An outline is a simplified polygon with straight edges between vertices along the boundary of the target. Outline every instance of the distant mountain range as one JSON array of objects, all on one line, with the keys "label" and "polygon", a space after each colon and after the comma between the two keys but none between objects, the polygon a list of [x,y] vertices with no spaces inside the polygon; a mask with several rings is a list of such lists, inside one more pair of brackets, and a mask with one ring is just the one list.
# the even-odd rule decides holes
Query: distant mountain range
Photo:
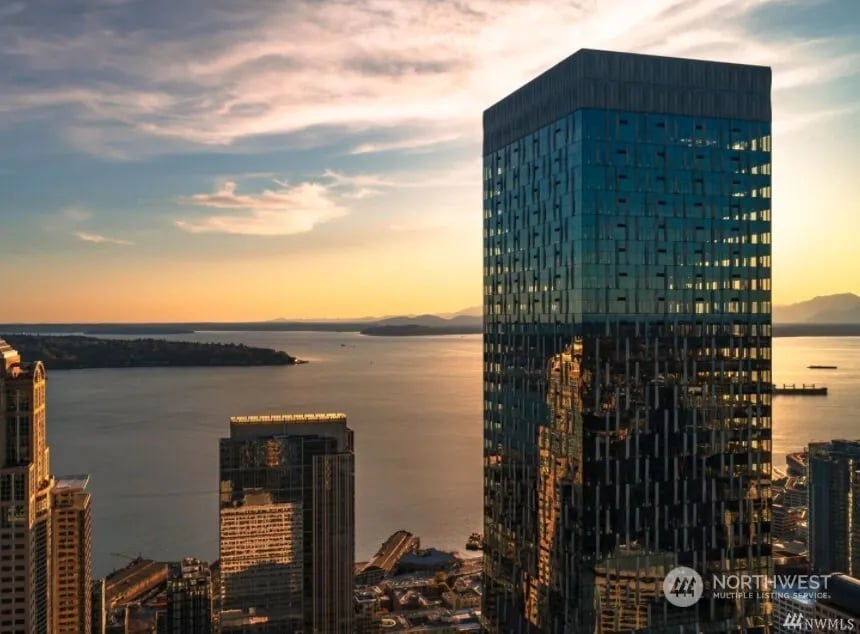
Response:
[{"label": "distant mountain range", "polygon": [[458,312],[440,316],[432,314],[344,319],[295,320],[282,318],[258,322],[200,322],[156,323],[22,323],[0,324],[0,335],[6,333],[107,335],[145,337],[188,334],[203,331],[315,331],[358,332],[381,335],[432,334],[470,334],[482,332],[482,307],[471,307]]},{"label": "distant mountain range", "polygon": [[816,297],[812,299],[788,305],[774,306],[773,313],[773,323],[778,324],[860,324],[860,297],[852,293],[843,293]]},{"label": "distant mountain range", "polygon": [[380,320],[375,322],[374,325],[379,326],[397,326],[414,325],[426,327],[464,327],[473,326],[480,327],[482,324],[482,315],[477,316],[465,314],[461,314],[447,318],[430,314],[423,314],[425,315],[393,317]]},{"label": "distant mountain range", "polygon": [[[777,324],[860,324],[860,296],[852,293],[841,293],[830,295],[818,296],[812,299],[792,304],[775,306],[773,310],[773,322]],[[475,306],[453,313],[414,315],[361,320],[370,322],[375,326],[402,326],[411,325],[434,328],[467,327],[480,327],[482,323],[483,310],[482,306]]]},{"label": "distant mountain range", "polygon": [[[773,322],[777,324],[860,324],[860,296],[852,293],[841,293],[832,295],[818,296],[812,299],[792,304],[775,306],[773,310]],[[372,322],[374,326],[399,326],[412,325],[435,328],[464,327],[480,327],[482,323],[483,310],[482,306],[474,306],[455,313],[432,314],[388,317],[378,319],[368,318],[367,322]]]},{"label": "distant mountain range", "polygon": [[443,326],[481,324],[483,316],[483,306],[474,306],[456,312],[450,313],[407,315],[366,316],[353,319],[307,319],[306,320],[282,318],[273,319],[266,323],[286,322],[291,323],[371,323],[377,325],[396,325],[415,324],[425,326]]},{"label": "distant mountain range", "polygon": [[[318,331],[361,332],[365,334],[399,336],[407,335],[462,334],[481,333],[483,324],[482,306],[475,306],[453,313],[358,318],[349,320],[337,319],[300,320],[281,319],[259,322],[221,322],[122,324],[69,324],[46,323],[38,324],[0,324],[0,333],[33,333],[156,336],[191,333],[197,331]],[[774,336],[860,336],[860,297],[851,292],[817,297],[793,304],[775,306],[773,312]]]},{"label": "distant mountain range", "polygon": [[455,313],[444,313],[439,315],[439,316],[450,319],[455,317],[466,316],[483,318],[483,308],[482,304],[477,306],[473,306],[462,310]]}]

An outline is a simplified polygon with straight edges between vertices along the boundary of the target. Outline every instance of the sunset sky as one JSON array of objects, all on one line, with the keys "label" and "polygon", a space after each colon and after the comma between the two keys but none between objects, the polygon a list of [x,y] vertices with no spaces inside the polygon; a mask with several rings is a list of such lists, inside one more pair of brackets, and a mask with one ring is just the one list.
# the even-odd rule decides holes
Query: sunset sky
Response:
[{"label": "sunset sky", "polygon": [[338,317],[455,311],[481,302],[481,113],[485,108],[580,47],[599,48],[769,65],[774,71],[774,301],[785,304],[825,293],[860,292],[860,179],[857,156],[860,145],[860,2],[853,0],[578,0],[343,0],[291,1],[247,0],[0,0],[0,254],[2,258],[0,322],[247,320]]}]

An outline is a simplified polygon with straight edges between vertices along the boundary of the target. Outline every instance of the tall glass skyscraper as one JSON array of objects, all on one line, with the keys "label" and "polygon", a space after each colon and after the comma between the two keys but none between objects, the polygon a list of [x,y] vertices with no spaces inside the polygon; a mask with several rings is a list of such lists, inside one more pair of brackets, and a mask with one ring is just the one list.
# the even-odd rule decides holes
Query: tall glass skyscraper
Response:
[{"label": "tall glass skyscraper", "polygon": [[352,634],[354,627],[354,469],[353,434],[343,413],[232,417],[230,421],[230,437],[220,441],[220,530],[221,632],[293,632],[305,634]]},{"label": "tall glass skyscraper", "polygon": [[814,571],[821,574],[842,573],[856,577],[860,576],[860,439],[852,440],[837,439],[830,442],[811,443],[809,447],[808,480],[808,513],[810,562]]},{"label": "tall glass skyscraper", "polygon": [[[769,68],[582,49],[484,112],[484,183],[485,589],[483,611],[488,631],[506,633],[766,631],[768,606],[755,599],[717,599],[711,590],[711,573],[768,574],[770,558],[771,398],[771,73]],[[677,607],[665,599],[661,585],[668,570],[682,564],[704,577],[705,595],[692,607]]]}]

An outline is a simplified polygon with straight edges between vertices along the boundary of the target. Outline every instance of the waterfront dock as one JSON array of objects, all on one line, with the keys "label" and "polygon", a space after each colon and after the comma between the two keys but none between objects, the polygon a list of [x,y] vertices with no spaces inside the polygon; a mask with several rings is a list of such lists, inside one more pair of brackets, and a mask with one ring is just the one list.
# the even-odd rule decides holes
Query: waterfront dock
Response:
[{"label": "waterfront dock", "polygon": [[379,582],[387,575],[392,573],[399,560],[407,553],[416,551],[420,546],[420,539],[410,532],[400,529],[390,536],[383,544],[372,560],[365,565],[356,575],[356,582],[360,585],[371,585]]},{"label": "waterfront dock", "polygon": [[808,385],[804,384],[798,386],[795,384],[788,385],[784,384],[780,386],[773,385],[773,395],[792,395],[815,396],[826,396],[828,392],[828,388],[825,386],[819,386],[815,384]]}]

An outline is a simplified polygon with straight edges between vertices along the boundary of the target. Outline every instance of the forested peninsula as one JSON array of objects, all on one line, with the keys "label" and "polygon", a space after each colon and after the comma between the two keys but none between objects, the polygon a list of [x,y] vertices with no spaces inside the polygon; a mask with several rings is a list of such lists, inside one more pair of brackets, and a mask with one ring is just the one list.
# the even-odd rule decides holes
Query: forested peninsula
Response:
[{"label": "forested peninsula", "polygon": [[236,344],[180,342],[149,338],[131,339],[109,339],[81,336],[67,336],[10,334],[0,336],[19,352],[24,361],[42,360],[48,370],[60,370],[102,368],[252,366],[271,366],[292,365],[302,362],[285,352]]}]

